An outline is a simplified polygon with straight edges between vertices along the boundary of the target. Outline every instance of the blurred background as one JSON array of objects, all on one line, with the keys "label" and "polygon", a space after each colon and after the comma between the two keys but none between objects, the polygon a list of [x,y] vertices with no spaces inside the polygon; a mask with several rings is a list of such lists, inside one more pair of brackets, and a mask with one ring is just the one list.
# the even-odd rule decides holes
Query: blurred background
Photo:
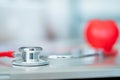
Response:
[{"label": "blurred background", "polygon": [[119,26],[120,14],[120,8],[119,6],[120,0],[0,0],[0,51],[13,50],[17,50],[19,47],[24,46],[39,46],[43,47],[43,53],[46,54],[60,54],[69,53],[70,49],[82,47],[86,45],[86,43],[84,39],[83,33],[86,23],[88,20],[96,18],[101,19],[112,19],[116,21]]}]

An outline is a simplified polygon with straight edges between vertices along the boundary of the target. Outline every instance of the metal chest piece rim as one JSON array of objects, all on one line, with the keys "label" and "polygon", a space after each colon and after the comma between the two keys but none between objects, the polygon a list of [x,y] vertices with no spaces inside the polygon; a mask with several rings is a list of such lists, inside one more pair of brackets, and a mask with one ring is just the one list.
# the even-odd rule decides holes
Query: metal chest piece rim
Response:
[{"label": "metal chest piece rim", "polygon": [[13,64],[12,62],[13,66],[19,66],[30,67],[34,67],[47,65],[50,63],[48,61],[40,58],[42,49],[41,47],[20,47],[19,49],[19,53],[15,53],[18,55],[14,57],[17,59],[13,60]]}]

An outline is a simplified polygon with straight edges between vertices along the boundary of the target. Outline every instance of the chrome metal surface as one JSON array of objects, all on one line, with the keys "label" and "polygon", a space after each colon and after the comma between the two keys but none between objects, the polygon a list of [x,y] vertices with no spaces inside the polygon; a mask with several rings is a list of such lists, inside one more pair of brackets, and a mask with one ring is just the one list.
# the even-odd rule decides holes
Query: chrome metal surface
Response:
[{"label": "chrome metal surface", "polygon": [[42,50],[42,48],[40,47],[20,47],[19,50],[20,53],[17,53],[22,56],[17,57],[16,55],[16,60],[13,61],[13,65],[18,66],[31,66],[29,67],[34,66],[39,66],[48,64],[49,63],[45,60],[40,58],[41,54],[40,54]]}]

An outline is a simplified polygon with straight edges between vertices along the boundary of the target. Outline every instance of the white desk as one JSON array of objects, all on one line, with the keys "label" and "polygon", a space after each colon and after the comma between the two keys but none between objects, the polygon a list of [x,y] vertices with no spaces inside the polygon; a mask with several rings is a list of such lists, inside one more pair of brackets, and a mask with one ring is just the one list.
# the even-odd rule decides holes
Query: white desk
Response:
[{"label": "white desk", "polygon": [[[58,64],[58,65],[53,63],[55,63],[55,62],[51,60],[52,64],[45,66],[43,66],[31,68],[20,67],[22,68],[16,67],[12,67],[12,65],[7,65],[3,63],[3,65],[1,62],[0,69],[0,80],[18,80],[16,79],[25,80],[42,79],[67,79],[88,78],[106,77],[120,77],[120,68],[119,64],[117,64],[114,62],[109,61],[109,60],[102,63],[91,65],[82,65],[80,61],[80,59],[76,59],[74,60],[69,60],[67,64],[68,65],[62,64],[63,65]],[[58,63],[60,60],[57,62]],[[77,64],[76,62],[77,60]]]}]

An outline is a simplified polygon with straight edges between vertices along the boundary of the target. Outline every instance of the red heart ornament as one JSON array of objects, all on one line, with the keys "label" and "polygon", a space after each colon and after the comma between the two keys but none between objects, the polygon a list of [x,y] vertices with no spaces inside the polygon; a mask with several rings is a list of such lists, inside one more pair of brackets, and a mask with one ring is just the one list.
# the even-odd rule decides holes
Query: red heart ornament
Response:
[{"label": "red heart ornament", "polygon": [[113,46],[117,40],[119,35],[119,31],[117,26],[115,22],[111,20],[103,20],[105,21],[99,20],[90,20],[87,25],[85,31],[85,38],[90,45],[96,49],[102,49],[104,51],[104,55],[107,55],[105,56],[110,55],[115,55],[116,53],[117,52],[113,50]]}]

